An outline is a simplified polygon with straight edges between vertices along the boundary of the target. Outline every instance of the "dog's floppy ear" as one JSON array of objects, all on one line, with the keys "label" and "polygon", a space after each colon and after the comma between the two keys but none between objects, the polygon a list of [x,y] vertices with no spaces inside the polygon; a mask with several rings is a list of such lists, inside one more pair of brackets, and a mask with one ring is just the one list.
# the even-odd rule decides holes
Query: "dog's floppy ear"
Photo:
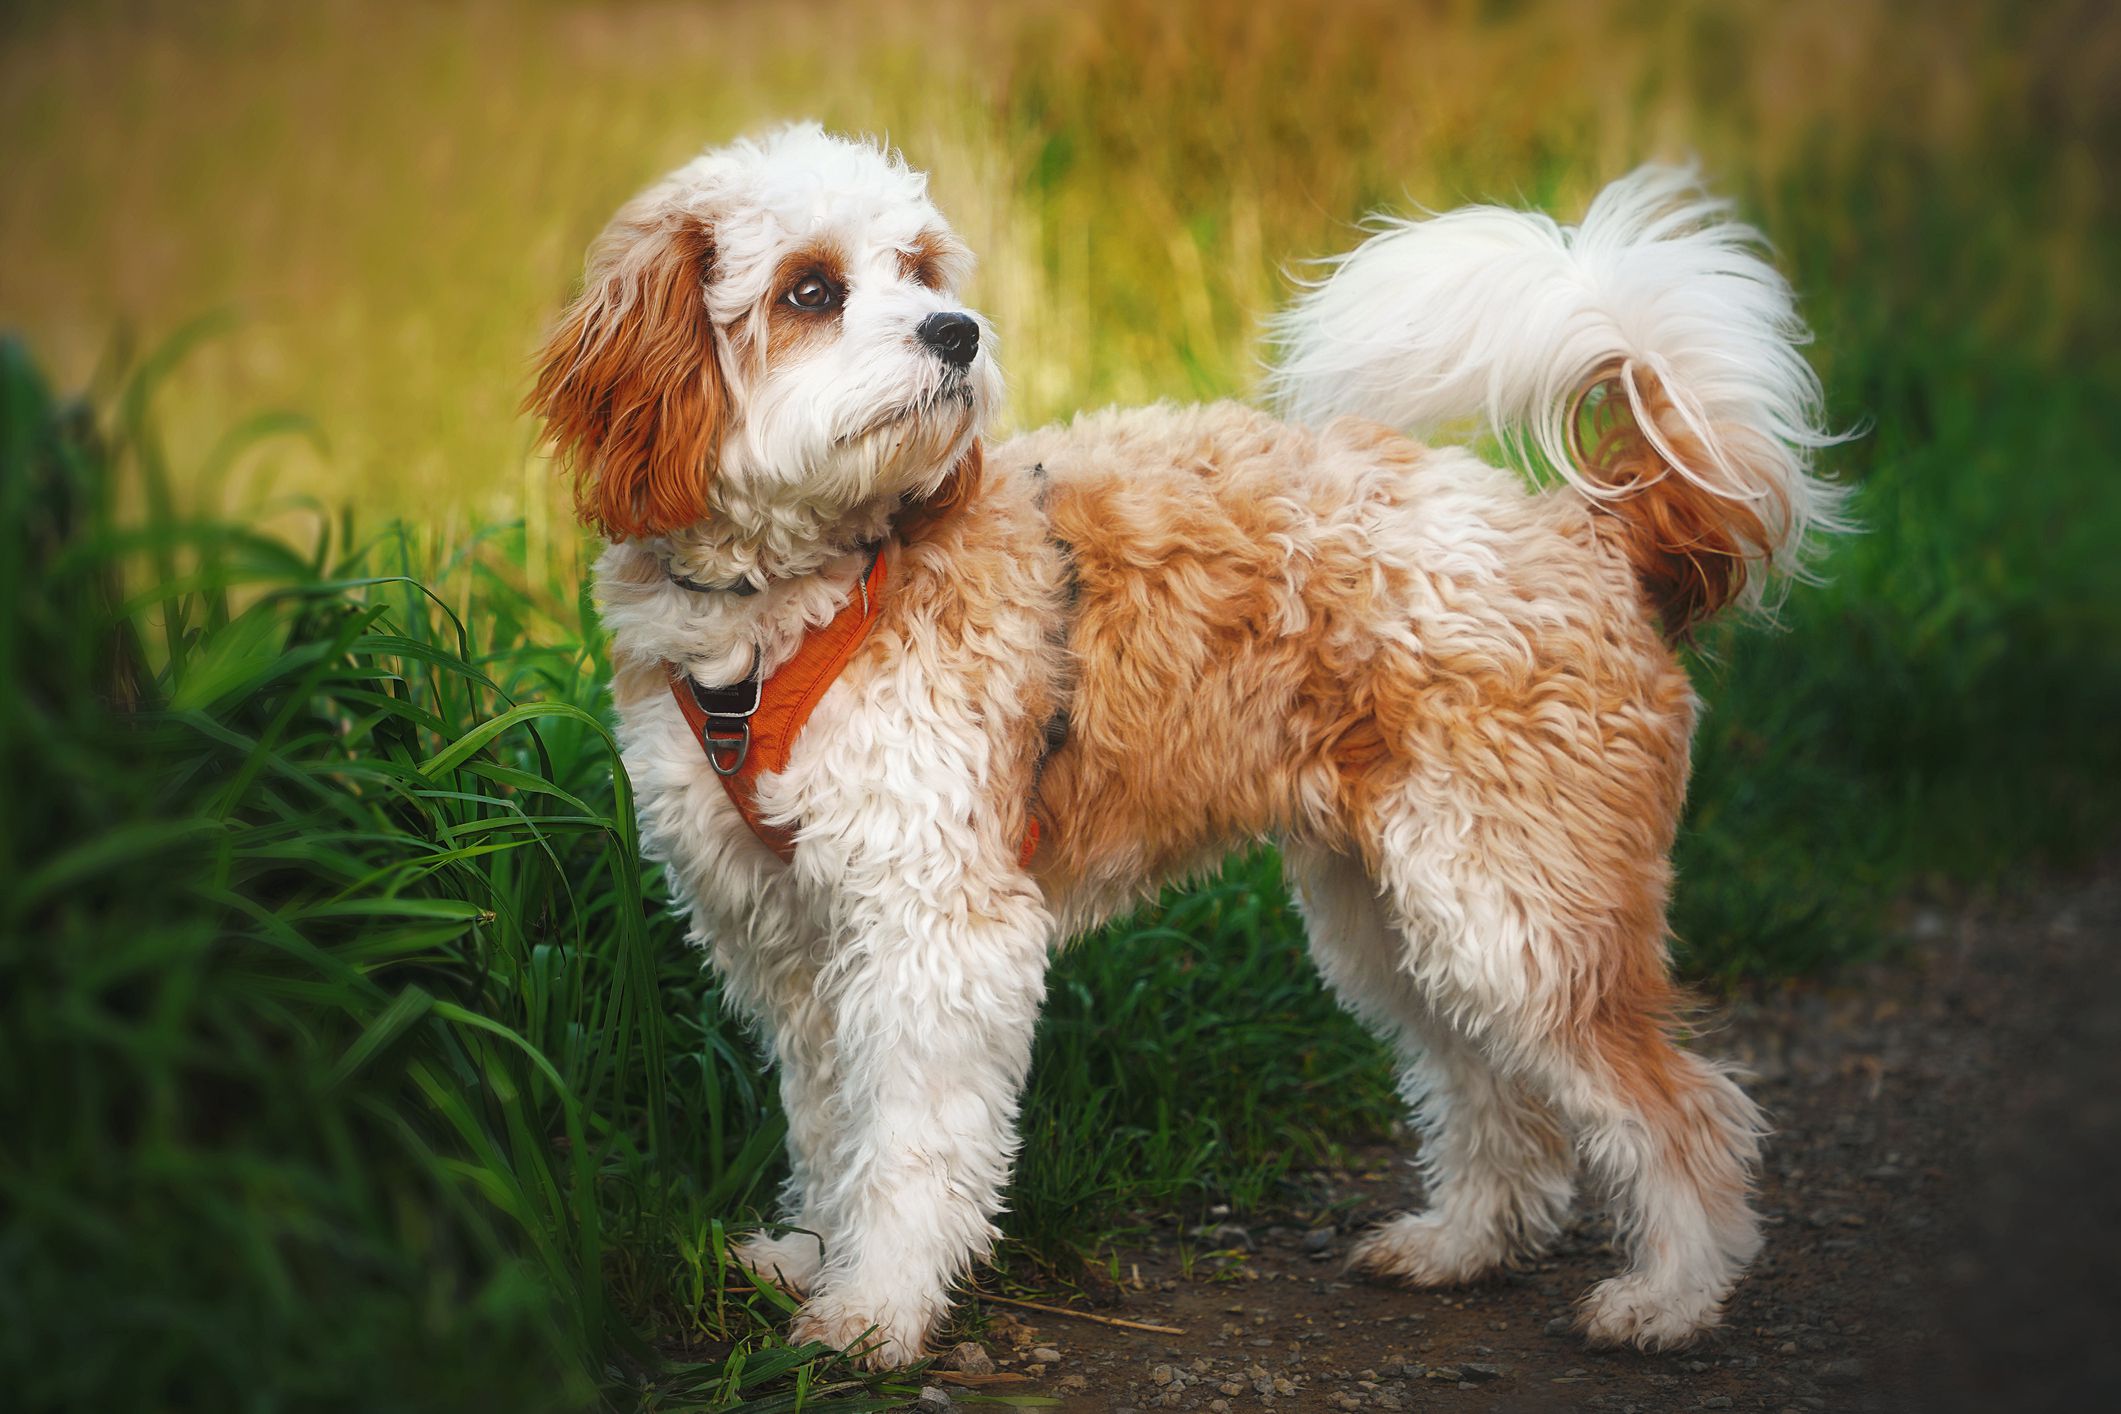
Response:
[{"label": "dog's floppy ear", "polygon": [[703,519],[728,399],[705,295],[714,255],[712,231],[699,217],[666,212],[622,213],[593,248],[584,289],[540,353],[538,379],[524,406],[544,418],[548,435],[575,476],[577,511],[583,520],[614,540],[673,532]]}]

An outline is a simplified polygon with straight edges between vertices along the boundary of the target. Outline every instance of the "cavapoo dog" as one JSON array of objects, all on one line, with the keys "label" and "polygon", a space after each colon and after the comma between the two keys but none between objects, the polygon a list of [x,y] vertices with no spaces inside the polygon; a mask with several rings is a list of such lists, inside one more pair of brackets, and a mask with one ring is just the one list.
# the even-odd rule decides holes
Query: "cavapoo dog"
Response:
[{"label": "cavapoo dog", "polygon": [[[622,741],[643,833],[734,999],[771,1052],[789,1120],[786,1235],[751,1238],[743,1262],[805,1298],[795,1329],[889,1367],[919,1359],[959,1277],[992,1243],[1048,960],[1061,943],[1258,840],[1279,846],[1325,982],[1397,1052],[1430,1204],[1366,1235],[1353,1265],[1416,1286],[1464,1283],[1541,1247],[1562,1223],[1579,1170],[1613,1202],[1627,1267],[1583,1296],[1579,1323],[1592,1342],[1671,1347],[1707,1329],[1761,1241],[1747,1198],[1761,1117],[1725,1072],[1676,1044],[1665,913],[1697,701],[1671,647],[1710,616],[1802,566],[1808,540],[1836,523],[1837,491],[1807,470],[1825,436],[1789,288],[1684,172],[1647,168],[1606,189],[1576,228],[1496,207],[1386,222],[1275,321],[1274,414],[1235,403],[1104,411],[990,446],[982,441],[1004,391],[992,328],[958,298],[973,259],[898,155],[802,125],[705,153],[627,203],[591,248],[583,290],[543,350],[531,403],[577,478],[580,513],[611,542],[596,569]],[[1407,434],[1484,428],[1536,450],[1560,477],[1545,490],[1458,447],[1428,447]]]}]

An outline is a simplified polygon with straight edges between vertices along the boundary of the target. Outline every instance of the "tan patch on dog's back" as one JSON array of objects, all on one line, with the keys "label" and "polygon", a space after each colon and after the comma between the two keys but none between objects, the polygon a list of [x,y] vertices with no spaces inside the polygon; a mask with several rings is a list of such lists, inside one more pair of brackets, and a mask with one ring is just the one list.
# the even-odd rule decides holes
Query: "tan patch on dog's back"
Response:
[{"label": "tan patch on dog's back", "polygon": [[[1339,658],[1358,644],[1375,647],[1367,621],[1392,595],[1394,572],[1361,561],[1344,479],[1309,474],[1333,453],[1315,435],[1242,408],[1222,407],[1102,417],[1004,449],[1016,461],[1048,457],[1046,507],[1053,534],[1069,548],[1079,589],[1068,641],[1076,672],[1067,743],[1047,766],[1039,797],[1053,829],[1039,872],[1057,888],[1128,889],[1189,871],[1231,842],[1302,824],[1330,830],[1331,789],[1320,781],[1383,755],[1361,674]],[[1372,493],[1389,496],[1397,476],[1371,478]]]},{"label": "tan patch on dog's back", "polygon": [[[1038,794],[1051,831],[1037,871],[1074,921],[1092,922],[1164,881],[1214,864],[1231,842],[1282,834],[1364,855],[1376,872],[1383,825],[1422,776],[1442,773],[1498,849],[1595,862],[1567,911],[1603,939],[1658,937],[1668,847],[1683,788],[1692,693],[1645,611],[1625,561],[1575,499],[1535,495],[1462,453],[1434,453],[1374,424],[1344,422],[1315,433],[1233,405],[1104,415],[1012,442],[993,455],[1012,472],[1041,465],[1052,533],[1070,548],[1080,592],[1067,639],[1075,667],[1068,743],[1048,764]],[[1662,952],[1635,942],[1563,966],[1624,973],[1611,981],[1645,1001],[1662,997]]]}]

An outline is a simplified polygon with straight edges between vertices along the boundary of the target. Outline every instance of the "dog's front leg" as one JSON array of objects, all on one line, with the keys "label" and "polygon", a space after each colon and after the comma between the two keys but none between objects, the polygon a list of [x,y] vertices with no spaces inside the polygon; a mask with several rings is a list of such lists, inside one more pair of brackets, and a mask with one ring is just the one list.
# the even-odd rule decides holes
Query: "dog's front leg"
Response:
[{"label": "dog's front leg", "polygon": [[989,1249],[1016,1145],[1015,1120],[1043,988],[1051,923],[1034,887],[1019,870],[952,853],[964,840],[932,841],[940,849],[909,849],[918,831],[874,852],[887,857],[833,859],[819,886],[828,889],[834,945],[818,981],[831,1018],[833,1059],[821,1161],[810,1177],[810,1202],[829,1236],[824,1267],[794,1335],[860,1351],[871,1367],[894,1367],[919,1359],[925,1340],[947,1309],[950,1284]]}]

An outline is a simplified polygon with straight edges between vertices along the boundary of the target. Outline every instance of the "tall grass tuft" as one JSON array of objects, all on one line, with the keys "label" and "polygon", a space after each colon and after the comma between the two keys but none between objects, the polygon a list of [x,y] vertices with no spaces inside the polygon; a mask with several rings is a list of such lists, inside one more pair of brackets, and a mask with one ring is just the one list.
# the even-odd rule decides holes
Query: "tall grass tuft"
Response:
[{"label": "tall grass tuft", "polygon": [[[793,1303],[733,1273],[729,1233],[769,1208],[785,1126],[760,1066],[638,855],[627,779],[602,714],[603,649],[580,584],[526,576],[521,527],[492,528],[458,545],[401,525],[363,538],[349,519],[293,504],[277,519],[310,526],[304,542],[188,510],[156,436],[151,396],[189,338],[147,361],[103,406],[55,401],[18,343],[0,344],[0,672],[0,753],[12,785],[0,873],[0,1123],[0,1375],[29,1408],[182,1403],[230,1409],[868,1406],[908,1392],[776,1336]],[[1011,1199],[1015,1252],[1070,1268],[1131,1212],[1285,1204],[1284,1181],[1392,1122],[1391,1082],[1372,1045],[1310,982],[1271,854],[1085,942],[1057,968],[1024,1122],[1028,1152]],[[299,418],[259,417],[224,441],[230,456],[255,439],[310,434]]]},{"label": "tall grass tuft", "polygon": [[[165,358],[142,367],[105,418],[50,398],[19,345],[0,345],[0,655],[0,755],[10,785],[0,875],[0,1051],[8,1142],[0,1151],[0,1371],[16,1407],[561,1409],[651,1389],[673,1407],[720,1407],[762,1389],[849,1392],[819,1352],[759,1347],[784,1304],[731,1285],[719,1217],[742,1213],[772,1176],[781,1131],[746,1048],[723,1027],[713,987],[644,887],[624,772],[597,707],[601,665],[577,603],[524,582],[514,530],[439,547],[402,528],[361,540],[348,522],[321,517],[302,546],[181,509],[146,411]],[[248,435],[275,435],[294,424],[265,418]]]}]

